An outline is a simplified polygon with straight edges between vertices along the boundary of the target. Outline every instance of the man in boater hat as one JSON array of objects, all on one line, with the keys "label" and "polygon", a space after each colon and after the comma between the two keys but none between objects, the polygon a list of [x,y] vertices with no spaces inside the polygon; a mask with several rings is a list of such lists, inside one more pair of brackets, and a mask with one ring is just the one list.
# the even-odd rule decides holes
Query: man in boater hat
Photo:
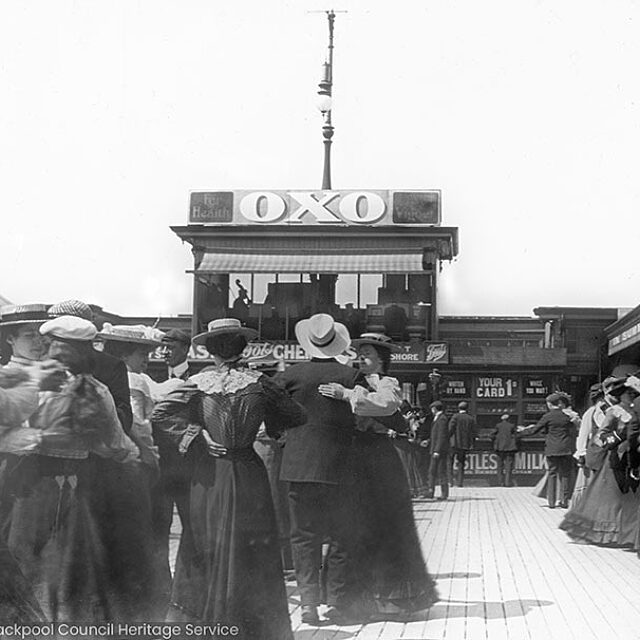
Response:
[{"label": "man in boater hat", "polygon": [[319,385],[336,382],[351,390],[356,384],[366,384],[362,373],[335,360],[350,346],[350,337],[345,325],[336,322],[329,314],[320,313],[297,323],[295,329],[297,340],[312,360],[292,366],[277,376],[276,380],[307,410],[308,419],[306,423],[288,432],[282,460],[281,480],[288,482],[291,519],[291,542],[297,582],[301,593],[302,621],[308,624],[319,624],[317,607],[320,603],[320,567],[322,563],[322,546],[326,539],[331,540],[327,562],[327,618],[338,623],[347,619],[347,544],[349,535],[346,508],[346,465],[355,425],[354,417],[348,404],[337,402],[320,394]]}]

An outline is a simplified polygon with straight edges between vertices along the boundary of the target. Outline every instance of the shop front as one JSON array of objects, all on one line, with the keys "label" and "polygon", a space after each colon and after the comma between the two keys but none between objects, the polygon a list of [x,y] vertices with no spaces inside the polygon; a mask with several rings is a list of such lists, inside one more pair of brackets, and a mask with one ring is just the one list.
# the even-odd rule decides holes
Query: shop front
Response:
[{"label": "shop front", "polygon": [[604,369],[607,374],[622,372],[629,373],[640,370],[640,305],[623,315],[604,330],[607,342],[607,361]]},{"label": "shop front", "polygon": [[[460,342],[460,332],[440,335],[437,287],[442,264],[458,255],[458,228],[442,226],[439,191],[369,191],[245,191],[191,193],[188,226],[173,227],[174,232],[192,247],[194,259],[192,333],[199,333],[216,317],[236,317],[259,332],[258,338],[248,346],[244,356],[255,367],[273,371],[308,358],[295,339],[295,323],[315,313],[326,312],[345,324],[354,338],[366,331],[383,331],[402,347],[392,362],[392,374],[400,380],[405,400],[426,410],[433,399],[443,399],[448,413],[455,413],[459,401],[466,401],[480,428],[477,447],[467,462],[470,476],[486,483],[494,477],[497,463],[488,434],[505,412],[515,424],[532,424],[546,411],[545,396],[558,387],[559,377],[566,365],[566,349],[541,347],[544,329],[537,319],[504,319],[527,338],[498,348],[463,347]],[[516,480],[524,484],[534,483],[543,472],[542,439],[524,439],[516,461]],[[202,366],[210,360],[202,346],[191,355]],[[464,321],[478,327],[478,319],[468,318]],[[356,355],[350,350],[343,355],[347,359]]]},{"label": "shop front", "polygon": [[192,246],[194,258],[194,302],[192,332],[202,332],[211,319],[228,316],[236,317],[259,332],[258,342],[279,345],[276,354],[295,341],[294,326],[301,319],[322,311],[347,325],[353,338],[365,331],[384,331],[398,342],[410,344],[437,340],[437,276],[443,261],[450,261],[458,254],[458,228],[441,226],[440,191],[248,191],[200,192],[191,194],[188,226],[172,228],[177,235]]}]

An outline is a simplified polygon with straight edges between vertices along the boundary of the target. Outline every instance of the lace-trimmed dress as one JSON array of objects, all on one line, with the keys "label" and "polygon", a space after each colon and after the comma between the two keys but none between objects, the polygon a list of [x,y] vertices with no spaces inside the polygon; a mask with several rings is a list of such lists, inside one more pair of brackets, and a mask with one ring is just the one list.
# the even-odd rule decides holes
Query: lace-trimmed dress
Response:
[{"label": "lace-trimmed dress", "polygon": [[[181,451],[191,449],[189,458],[193,465],[190,499],[191,537],[188,550],[183,539],[178,553],[172,593],[170,618],[238,625],[241,637],[247,640],[292,640],[279,546],[279,539],[268,477],[263,463],[252,446],[263,420],[269,435],[276,438],[284,429],[302,424],[306,418],[304,410],[283,390],[262,374],[237,366],[208,369],[195,376],[157,405],[152,418]],[[205,438],[210,438],[228,449],[227,456],[216,458],[207,453]]]},{"label": "lace-trimmed dress", "polygon": [[[633,488],[625,488],[624,493],[616,478],[614,467],[621,457],[621,447],[616,448],[608,452],[602,466],[595,474],[578,504],[570,509],[559,526],[573,539],[585,542],[606,545],[635,546],[638,524],[638,506],[640,502],[640,493]],[[615,405],[606,411],[604,423],[594,438],[605,443],[607,433],[617,433],[620,440],[626,437],[626,428],[632,416],[622,405]]]}]

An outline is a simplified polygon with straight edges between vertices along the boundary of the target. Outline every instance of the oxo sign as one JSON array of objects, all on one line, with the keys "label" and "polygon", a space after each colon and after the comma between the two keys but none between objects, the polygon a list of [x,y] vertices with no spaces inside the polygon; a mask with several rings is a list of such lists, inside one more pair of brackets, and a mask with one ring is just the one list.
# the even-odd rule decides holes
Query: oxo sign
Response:
[{"label": "oxo sign", "polygon": [[262,190],[256,191],[191,192],[189,222],[193,224],[272,225],[392,225],[397,224],[440,225],[440,191],[390,191],[368,190],[330,191],[282,191]]}]

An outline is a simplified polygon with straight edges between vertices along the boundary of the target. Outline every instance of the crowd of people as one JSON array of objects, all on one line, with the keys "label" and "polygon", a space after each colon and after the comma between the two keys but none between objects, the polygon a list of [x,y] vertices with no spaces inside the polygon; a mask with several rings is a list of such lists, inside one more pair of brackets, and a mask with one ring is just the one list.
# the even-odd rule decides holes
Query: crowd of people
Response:
[{"label": "crowd of people", "polygon": [[634,403],[640,395],[640,379],[634,372],[610,377],[590,388],[591,405],[581,417],[571,408],[571,398],[565,393],[553,393],[546,398],[548,410],[534,426],[516,428],[516,437],[538,433],[545,434],[545,453],[548,471],[534,491],[539,496],[546,495],[548,507],[567,509],[559,526],[575,542],[633,549],[640,555],[640,444],[640,415]]},{"label": "crowd of people", "polygon": [[[296,323],[296,338],[310,358],[269,376],[246,365],[241,354],[257,333],[234,318],[218,318],[194,338],[182,330],[105,324],[98,332],[89,305],[73,299],[51,306],[34,304],[2,308],[0,315],[0,336],[12,354],[0,371],[0,618],[5,622],[103,622],[122,621],[219,622],[237,625],[245,639],[292,639],[285,580],[296,578],[303,624],[322,625],[319,606],[325,604],[323,618],[334,624],[396,619],[427,609],[439,598],[423,557],[413,515],[412,498],[447,500],[451,477],[463,487],[466,460],[479,430],[464,401],[449,418],[441,401],[430,403],[430,419],[403,401],[398,380],[388,374],[392,355],[399,348],[384,334],[365,333],[352,340],[346,327],[323,313]],[[517,427],[506,413],[492,431],[500,484],[511,487],[514,457],[521,436],[543,433],[548,471],[538,489],[546,492],[549,508],[567,508],[561,526],[574,540],[639,549],[640,420],[633,401],[640,395],[640,378],[628,375],[608,379],[591,389],[592,405],[580,420],[566,394],[554,393],[546,398],[548,410],[535,425]],[[155,381],[146,372],[150,351],[164,349],[168,379]],[[187,356],[192,345],[204,345],[214,364],[193,372]],[[174,571],[170,568],[169,538],[175,510],[181,522],[181,536]],[[340,362],[340,357],[350,345],[357,351],[357,368]]]},{"label": "crowd of people", "polygon": [[[164,332],[147,326],[94,326],[91,307],[72,299],[55,305],[24,305],[1,309],[0,335],[12,354],[0,371],[0,616],[4,622],[54,622],[169,621],[220,622],[237,625],[243,638],[261,640],[292,638],[285,585],[286,569],[295,576],[301,598],[303,623],[320,625],[319,604],[328,605],[323,617],[336,624],[400,617],[429,608],[438,598],[434,580],[427,571],[416,530],[407,475],[394,445],[406,427],[398,381],[387,374],[395,344],[382,334],[364,334],[352,341],[345,326],[323,313],[298,322],[295,336],[311,358],[270,377],[247,366],[240,356],[256,332],[233,318],[214,319],[203,333],[192,337],[176,329]],[[145,373],[150,351],[165,348],[169,377],[161,383]],[[191,344],[204,345],[215,364],[196,373],[191,371],[187,357]],[[174,572],[169,566],[169,535],[175,508],[183,527]],[[335,359],[351,345],[357,348],[359,367],[346,366]]]}]

